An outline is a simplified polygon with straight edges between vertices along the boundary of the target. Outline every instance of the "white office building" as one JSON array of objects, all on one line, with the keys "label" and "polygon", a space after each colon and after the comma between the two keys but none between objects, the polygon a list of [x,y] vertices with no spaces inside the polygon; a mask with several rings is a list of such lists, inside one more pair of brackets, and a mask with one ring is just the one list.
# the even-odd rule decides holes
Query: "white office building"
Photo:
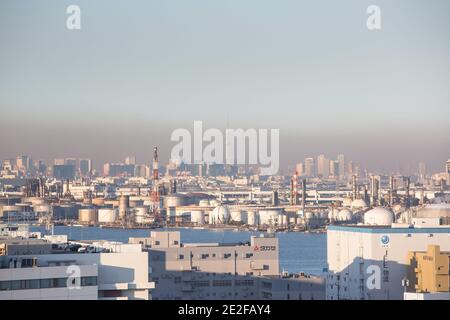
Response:
[{"label": "white office building", "polygon": [[394,224],[392,214],[388,209],[375,208],[366,212],[364,225],[332,225],[328,227],[327,236],[327,250],[328,272],[326,282],[326,298],[330,300],[344,299],[357,300],[367,300],[380,299],[384,300],[397,299],[402,300],[405,290],[401,281],[407,277],[408,251],[426,251],[428,245],[439,245],[442,251],[450,251],[450,225],[440,225],[438,218],[432,225],[430,219],[427,224]]}]

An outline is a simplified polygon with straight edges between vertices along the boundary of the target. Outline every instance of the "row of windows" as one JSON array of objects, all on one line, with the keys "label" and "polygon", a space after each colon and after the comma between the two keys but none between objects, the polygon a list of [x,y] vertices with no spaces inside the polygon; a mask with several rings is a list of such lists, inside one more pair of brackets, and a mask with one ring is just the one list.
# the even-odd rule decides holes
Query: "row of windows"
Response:
[{"label": "row of windows", "polygon": [[[38,279],[22,280],[0,281],[0,291],[16,290],[35,289],[60,288],[68,287],[68,278],[53,278],[51,279]],[[97,277],[81,277],[81,286],[97,286]],[[71,285],[77,285],[74,278]]]},{"label": "row of windows", "polygon": [[[215,253],[209,254],[210,253],[206,253],[202,254],[199,254],[198,257],[200,259],[207,259],[211,256],[212,258],[216,258],[216,254]],[[253,253],[245,253],[244,255],[243,253],[243,258],[247,258],[248,259],[252,257],[253,257]],[[223,255],[223,259],[227,259],[231,257],[232,255],[232,253],[224,253]],[[184,254],[180,254],[176,257],[180,260],[184,260],[185,259],[185,255]],[[238,255],[236,252],[235,256],[237,257]],[[191,255],[192,257],[194,256],[192,255]]]},{"label": "row of windows", "polygon": [[232,280],[213,280],[213,285],[214,287],[225,286],[232,286]]}]

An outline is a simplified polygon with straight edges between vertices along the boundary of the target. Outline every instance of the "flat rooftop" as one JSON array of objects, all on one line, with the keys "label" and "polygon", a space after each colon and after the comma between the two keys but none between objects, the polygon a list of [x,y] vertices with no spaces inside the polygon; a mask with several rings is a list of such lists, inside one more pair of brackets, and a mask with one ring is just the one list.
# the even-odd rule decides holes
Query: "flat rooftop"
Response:
[{"label": "flat rooftop", "polygon": [[327,230],[336,231],[358,232],[363,233],[406,233],[404,234],[413,233],[450,233],[450,226],[428,227],[421,227],[419,228],[411,226],[412,227],[399,227],[383,226],[361,225],[331,225],[327,227]]}]

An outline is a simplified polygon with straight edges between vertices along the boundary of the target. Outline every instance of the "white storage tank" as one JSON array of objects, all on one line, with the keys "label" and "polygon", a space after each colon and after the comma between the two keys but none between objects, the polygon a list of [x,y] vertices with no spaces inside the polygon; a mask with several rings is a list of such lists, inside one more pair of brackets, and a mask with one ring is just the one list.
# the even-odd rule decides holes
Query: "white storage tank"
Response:
[{"label": "white storage tank", "polygon": [[231,211],[231,221],[240,222],[244,221],[243,220],[243,212],[241,210],[235,209]]},{"label": "white storage tank", "polygon": [[79,212],[79,222],[82,223],[97,223],[98,221],[98,213],[97,209],[91,208],[82,208],[84,209],[79,209],[78,214]]},{"label": "white storage tank", "polygon": [[278,217],[278,225],[283,226],[287,226],[287,220],[288,220],[286,215],[284,214],[280,214]]},{"label": "white storage tank", "polygon": [[188,197],[182,194],[170,194],[172,195],[168,195],[163,198],[163,202],[164,208],[175,207],[184,206],[188,205]]},{"label": "white storage tank", "polygon": [[252,226],[256,226],[259,225],[259,216],[257,212],[252,210],[248,210],[250,211],[247,211],[247,224]]},{"label": "white storage tank", "polygon": [[192,210],[191,213],[191,223],[200,224],[198,225],[203,225],[205,222],[205,214],[203,210]]},{"label": "white storage tank", "polygon": [[149,208],[144,206],[140,206],[135,208],[134,211],[135,222],[140,224],[145,223],[147,216],[148,216]]},{"label": "white storage tank", "polygon": [[265,209],[263,210],[259,210],[259,220],[260,224],[265,225],[273,224],[278,223],[279,225],[279,220],[278,222],[279,217],[281,214],[281,210],[279,209]]},{"label": "white storage tank", "polygon": [[117,220],[118,214],[118,209],[112,208],[102,208],[98,210],[98,222],[101,223],[113,223]]}]

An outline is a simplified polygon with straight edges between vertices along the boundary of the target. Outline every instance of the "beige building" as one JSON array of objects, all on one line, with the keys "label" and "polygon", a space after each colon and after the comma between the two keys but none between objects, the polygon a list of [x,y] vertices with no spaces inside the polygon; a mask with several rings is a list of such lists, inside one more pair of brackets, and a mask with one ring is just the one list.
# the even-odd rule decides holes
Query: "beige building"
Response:
[{"label": "beige building", "polygon": [[152,299],[158,300],[173,299],[177,300],[190,299],[234,299],[325,299],[324,279],[304,276],[281,276],[279,268],[279,248],[278,239],[274,235],[252,236],[249,242],[233,244],[205,243],[181,243],[179,231],[172,232],[152,232],[149,238],[130,238],[130,243],[141,243],[149,254],[149,270],[151,281],[155,282],[155,289],[151,290]]},{"label": "beige building", "polygon": [[408,287],[408,291],[413,292],[431,293],[436,292],[450,292],[450,274],[449,270],[450,260],[450,252],[440,252],[440,246],[436,245],[428,245],[426,252],[416,252],[418,251],[409,252],[408,257],[409,262],[408,269],[408,278],[409,282]]}]

